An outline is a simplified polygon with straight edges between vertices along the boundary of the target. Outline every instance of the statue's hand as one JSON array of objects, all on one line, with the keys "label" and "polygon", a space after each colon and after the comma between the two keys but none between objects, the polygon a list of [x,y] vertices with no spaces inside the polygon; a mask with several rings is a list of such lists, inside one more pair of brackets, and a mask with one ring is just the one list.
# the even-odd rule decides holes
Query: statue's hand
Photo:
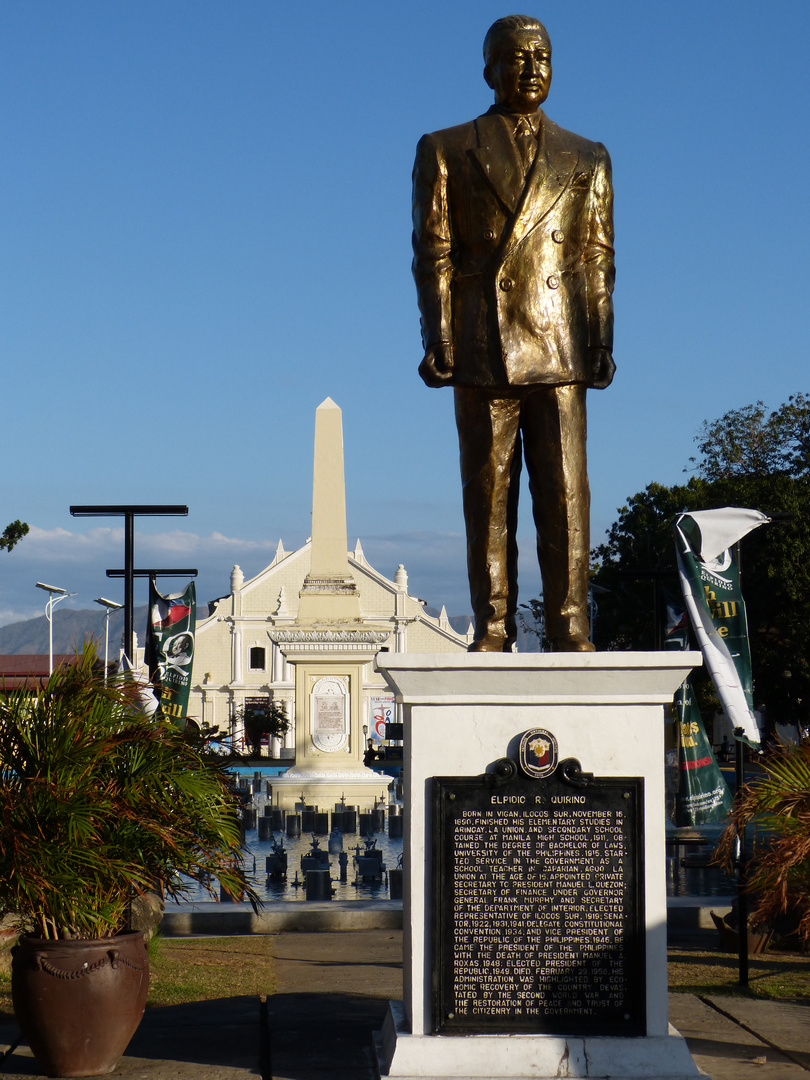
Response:
[{"label": "statue's hand", "polygon": [[612,382],[616,367],[612,357],[611,351],[605,348],[599,348],[590,350],[590,356],[592,376],[590,383],[591,388],[603,389],[609,386]]},{"label": "statue's hand", "polygon": [[419,366],[419,375],[428,387],[437,388],[450,384],[453,373],[453,349],[450,343],[442,342],[428,348]]}]

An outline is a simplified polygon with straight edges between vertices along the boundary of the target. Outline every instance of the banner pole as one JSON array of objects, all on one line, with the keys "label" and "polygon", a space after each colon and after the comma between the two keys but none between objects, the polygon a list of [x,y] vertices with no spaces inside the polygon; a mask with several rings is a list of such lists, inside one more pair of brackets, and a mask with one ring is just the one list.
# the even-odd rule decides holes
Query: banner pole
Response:
[{"label": "banner pole", "polygon": [[[749,979],[748,930],[748,897],[746,889],[746,830],[744,825],[737,825],[737,890],[738,912],[738,950],[739,986],[748,987]],[[736,800],[739,801],[745,780],[744,767],[745,744],[743,740],[744,731],[742,727],[734,728],[736,747],[735,769],[736,779]]]}]

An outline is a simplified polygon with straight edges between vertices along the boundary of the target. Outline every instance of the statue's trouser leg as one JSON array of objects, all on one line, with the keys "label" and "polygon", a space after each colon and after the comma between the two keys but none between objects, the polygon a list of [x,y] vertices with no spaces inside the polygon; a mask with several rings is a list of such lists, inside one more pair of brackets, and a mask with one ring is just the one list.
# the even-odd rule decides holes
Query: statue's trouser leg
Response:
[{"label": "statue's trouser leg", "polygon": [[547,637],[553,641],[589,636],[587,605],[588,586],[590,495],[587,475],[585,387],[580,384],[535,389],[522,400],[521,426],[537,536],[538,554],[542,578]]},{"label": "statue's trouser leg", "polygon": [[520,401],[516,398],[500,398],[480,390],[457,388],[455,392],[455,407],[459,440],[464,514],[467,536],[468,572],[474,621],[474,640],[502,641],[507,649],[516,638],[517,581],[517,512],[521,466]]}]

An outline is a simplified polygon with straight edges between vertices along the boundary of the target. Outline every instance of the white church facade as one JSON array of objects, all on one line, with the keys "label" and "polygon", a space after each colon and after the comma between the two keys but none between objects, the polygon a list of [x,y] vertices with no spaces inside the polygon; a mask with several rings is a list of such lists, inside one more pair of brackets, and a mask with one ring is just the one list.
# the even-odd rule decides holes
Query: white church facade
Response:
[{"label": "white church facade", "polygon": [[[288,716],[295,717],[295,673],[282,647],[295,632],[300,592],[309,573],[312,540],[294,552],[286,552],[280,542],[272,563],[252,579],[245,581],[238,565],[232,569],[230,594],[217,602],[213,614],[197,624],[194,672],[188,715],[228,731],[233,714],[252,698],[269,697],[285,703]],[[401,564],[391,581],[367,563],[359,541],[353,552],[347,552],[347,565],[358,589],[362,624],[372,628],[374,651],[430,653],[464,651],[472,638],[454,632],[444,611],[437,619],[425,613],[423,602],[407,594],[407,572]],[[382,700],[389,698],[383,679],[374,672],[370,661],[364,670],[362,714],[369,731],[374,731],[374,716],[380,709]],[[292,726],[283,740],[272,740],[271,757],[294,757],[295,732]],[[340,631],[321,631],[324,645],[341,644],[326,638],[340,637]]]},{"label": "white church facade", "polygon": [[465,651],[472,638],[472,629],[460,636],[451,626],[444,610],[437,619],[425,613],[424,602],[408,594],[407,572],[401,564],[391,580],[367,563],[359,541],[353,551],[347,550],[341,412],[329,398],[316,411],[312,536],[299,550],[285,551],[280,541],[272,563],[249,581],[237,565],[232,570],[229,595],[216,601],[209,616],[197,623],[189,717],[231,732],[238,741],[242,735],[232,719],[245,706],[255,706],[268,699],[283,702],[293,723],[284,738],[270,740],[269,757],[290,761],[289,784],[324,787],[322,802],[328,803],[333,789],[344,795],[351,774],[371,772],[361,765],[368,734],[384,737],[384,719],[396,720],[392,695],[373,667],[377,652],[439,653]]}]

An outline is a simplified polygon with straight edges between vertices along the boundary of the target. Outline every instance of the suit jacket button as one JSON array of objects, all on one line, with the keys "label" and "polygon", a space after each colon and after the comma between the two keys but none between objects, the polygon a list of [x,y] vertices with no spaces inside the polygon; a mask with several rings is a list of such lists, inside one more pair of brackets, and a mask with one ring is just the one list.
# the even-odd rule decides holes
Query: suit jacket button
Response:
[{"label": "suit jacket button", "polygon": [[508,277],[504,277],[499,281],[499,286],[502,291],[507,292],[511,290],[514,285],[514,281]]},{"label": "suit jacket button", "polygon": [[554,229],[551,235],[554,242],[558,244],[562,243],[564,239],[564,234],[562,230]]},{"label": "suit jacket button", "polygon": [[550,289],[554,289],[558,288],[559,284],[559,280],[557,276],[551,275],[547,280],[547,284]]},{"label": "suit jacket button", "polygon": [[487,229],[484,234],[484,238],[489,241],[493,240],[495,237],[495,232],[491,229]]}]

